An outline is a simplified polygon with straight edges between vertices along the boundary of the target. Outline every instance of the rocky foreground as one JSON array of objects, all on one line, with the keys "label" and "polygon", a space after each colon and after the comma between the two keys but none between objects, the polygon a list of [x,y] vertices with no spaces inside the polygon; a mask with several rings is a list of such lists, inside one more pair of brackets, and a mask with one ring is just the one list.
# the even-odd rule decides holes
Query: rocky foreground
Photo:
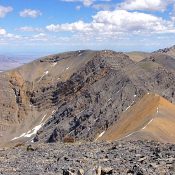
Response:
[{"label": "rocky foreground", "polygon": [[7,175],[50,175],[54,174],[59,175],[103,175],[107,174],[124,175],[129,174],[140,175],[144,174],[145,175],[165,175],[175,175],[175,145],[171,144],[164,144],[155,142],[147,141],[119,141],[121,142],[106,143],[108,142],[90,143],[83,143],[65,144],[61,143],[45,144],[41,144],[23,145],[9,149],[2,149],[0,152],[0,174]]}]

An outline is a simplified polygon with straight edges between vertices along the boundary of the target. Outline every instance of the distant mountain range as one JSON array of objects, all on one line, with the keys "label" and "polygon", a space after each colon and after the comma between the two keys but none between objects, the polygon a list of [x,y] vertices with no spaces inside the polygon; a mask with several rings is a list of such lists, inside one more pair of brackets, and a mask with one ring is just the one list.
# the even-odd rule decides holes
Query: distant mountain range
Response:
[{"label": "distant mountain range", "polygon": [[3,55],[0,55],[0,71],[1,71],[9,70],[20,66],[24,63],[17,62],[19,61],[13,60],[13,59]]},{"label": "distant mountain range", "polygon": [[97,51],[81,50],[79,51],[69,52],[43,57],[20,67],[0,74],[0,126],[1,146],[6,145],[6,146],[28,142],[37,142],[37,143],[62,141],[63,142],[88,141],[130,139],[144,139],[175,143],[175,130],[173,129],[175,125],[175,115],[174,111],[175,95],[175,60],[173,56],[159,50],[153,53],[143,53],[139,52],[129,53],[124,53],[107,50]]},{"label": "distant mountain range", "polygon": [[[3,54],[5,55],[0,55],[0,72],[16,68],[33,60],[39,57],[39,55],[41,56],[45,54],[42,54],[29,55],[21,54],[17,55],[19,54],[14,55],[8,54]],[[152,53],[146,52],[134,51],[132,52],[126,52],[125,54],[129,56],[133,61],[138,62],[144,59],[144,58],[149,57]],[[159,53],[166,54],[174,58],[175,58],[175,46],[172,46],[172,47],[161,49],[158,50],[153,52],[154,53]]]},{"label": "distant mountain range", "polygon": [[[15,55],[9,54],[3,54],[1,55],[0,56],[0,72],[5,71],[16,68],[30,62],[39,57],[38,55],[40,54],[33,55],[35,54],[32,55],[26,54],[27,55],[23,54],[13,54]],[[40,55],[42,55],[41,53]]]},{"label": "distant mountain range", "polygon": [[166,143],[171,142],[175,143],[175,137],[174,133],[175,125],[175,105],[156,94],[152,94],[148,93],[139,101],[125,112],[122,114],[121,119],[111,126],[98,140],[103,140],[114,141],[120,139],[139,140],[143,140],[150,139]]}]

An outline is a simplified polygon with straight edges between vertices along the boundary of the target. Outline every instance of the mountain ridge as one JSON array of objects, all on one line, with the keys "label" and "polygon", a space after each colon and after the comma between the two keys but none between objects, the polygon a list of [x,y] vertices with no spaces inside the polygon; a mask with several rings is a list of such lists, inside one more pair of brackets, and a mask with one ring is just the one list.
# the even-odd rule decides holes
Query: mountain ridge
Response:
[{"label": "mountain ridge", "polygon": [[[73,140],[93,140],[100,133],[112,125],[114,122],[119,120],[122,113],[130,106],[134,104],[148,92],[158,93],[165,98],[174,103],[175,79],[175,72],[174,67],[169,67],[174,61],[170,59],[172,63],[167,65],[157,58],[153,60],[153,57],[147,58],[137,63],[132,60],[125,54],[108,50],[98,51],[81,51],[69,52],[50,56],[39,59],[14,70],[5,72],[0,74],[0,82],[3,91],[0,91],[1,103],[1,127],[2,143],[6,141],[14,143],[30,141],[41,142],[49,142],[64,141],[65,138],[73,138]],[[11,96],[3,94],[7,91],[10,92]],[[164,55],[161,60],[165,60]],[[30,135],[32,137],[26,137]],[[11,102],[9,106],[9,101]]]}]

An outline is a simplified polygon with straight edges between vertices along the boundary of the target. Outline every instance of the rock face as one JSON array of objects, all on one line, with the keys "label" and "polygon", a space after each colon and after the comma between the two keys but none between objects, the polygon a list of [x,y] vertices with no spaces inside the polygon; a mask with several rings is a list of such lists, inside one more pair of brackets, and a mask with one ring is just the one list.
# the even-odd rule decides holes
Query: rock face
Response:
[{"label": "rock face", "polygon": [[175,46],[172,46],[172,47],[161,49],[158,50],[153,53],[161,53],[166,54],[174,58],[175,58]]},{"label": "rock face", "polygon": [[[103,132],[120,119],[121,115],[128,107],[133,105],[148,92],[156,93],[164,97],[171,102],[175,102],[174,94],[175,92],[175,70],[173,66],[174,61],[168,56],[169,63],[165,65],[164,57],[159,58],[156,54],[137,63],[133,62],[126,54],[110,51],[79,51],[75,52],[69,52],[57,55],[53,55],[39,59],[31,63],[14,70],[0,74],[0,83],[3,87],[0,93],[1,100],[0,105],[1,110],[0,121],[0,131],[2,139],[1,143],[7,144],[23,142],[32,139],[38,142],[53,142],[60,141],[71,142],[81,140],[95,140]],[[4,93],[8,90],[8,94]]]},{"label": "rock face", "polygon": [[122,141],[118,142],[108,143],[104,142],[92,143],[70,144],[57,143],[47,144],[40,144],[36,143],[31,145],[26,145],[10,149],[1,150],[0,155],[0,168],[1,174],[16,175],[22,174],[29,175],[33,174],[54,175],[114,175],[136,175],[134,174],[147,175],[174,174],[175,170],[175,145],[169,144],[161,144],[156,142],[140,141]]}]

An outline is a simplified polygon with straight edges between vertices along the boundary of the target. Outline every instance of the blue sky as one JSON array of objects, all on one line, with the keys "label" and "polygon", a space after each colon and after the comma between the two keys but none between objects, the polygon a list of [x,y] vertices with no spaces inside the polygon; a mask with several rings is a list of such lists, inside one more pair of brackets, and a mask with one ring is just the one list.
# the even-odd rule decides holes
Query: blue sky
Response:
[{"label": "blue sky", "polygon": [[6,52],[13,53],[17,52],[22,53],[56,53],[70,50],[89,49],[110,49],[118,51],[129,51],[133,50],[148,51],[152,51],[161,48],[170,46],[175,44],[175,0],[43,0],[0,0],[0,53],[4,53]]}]

